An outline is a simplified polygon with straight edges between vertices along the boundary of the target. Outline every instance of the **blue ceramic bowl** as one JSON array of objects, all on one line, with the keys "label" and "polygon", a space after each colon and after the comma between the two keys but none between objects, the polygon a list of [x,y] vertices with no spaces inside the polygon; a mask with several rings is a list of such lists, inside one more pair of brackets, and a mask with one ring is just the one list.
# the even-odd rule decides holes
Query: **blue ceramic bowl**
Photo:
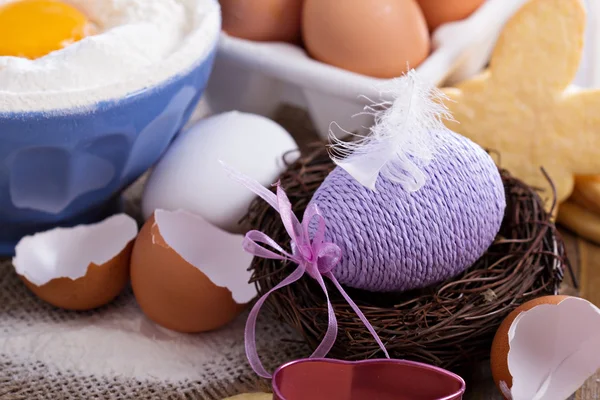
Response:
[{"label": "blue ceramic bowl", "polygon": [[190,117],[206,86],[213,65],[217,42],[216,37],[211,51],[190,69],[157,85],[116,100],[99,103],[91,110],[54,113],[29,112],[25,113],[0,113],[0,255],[12,255],[16,244],[23,236],[58,226],[67,226],[98,221],[115,211],[115,205],[119,203],[120,192],[140,176],[160,158],[173,139]]}]

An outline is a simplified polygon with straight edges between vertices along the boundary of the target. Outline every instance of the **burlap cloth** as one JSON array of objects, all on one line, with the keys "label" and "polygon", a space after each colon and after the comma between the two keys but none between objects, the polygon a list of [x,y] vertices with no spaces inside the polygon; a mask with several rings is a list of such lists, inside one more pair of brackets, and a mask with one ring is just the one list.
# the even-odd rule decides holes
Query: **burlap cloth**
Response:
[{"label": "burlap cloth", "polygon": [[[16,275],[10,262],[0,260],[0,400],[67,399],[206,399],[215,400],[245,392],[270,389],[268,384],[256,376],[247,363],[245,355],[243,330],[246,315],[241,315],[235,322],[220,330],[206,334],[188,335],[178,334],[161,329],[146,319],[138,308],[130,288],[109,305],[91,312],[68,312],[57,309],[39,300],[29,292]],[[269,319],[268,314],[259,320],[257,331],[257,345],[264,363],[271,370],[285,361],[309,355],[309,351],[294,333],[280,323]],[[296,110],[283,109],[276,119],[290,130],[302,146],[316,137],[305,115]],[[126,191],[126,211],[139,219],[139,196],[144,183],[142,179]]]}]

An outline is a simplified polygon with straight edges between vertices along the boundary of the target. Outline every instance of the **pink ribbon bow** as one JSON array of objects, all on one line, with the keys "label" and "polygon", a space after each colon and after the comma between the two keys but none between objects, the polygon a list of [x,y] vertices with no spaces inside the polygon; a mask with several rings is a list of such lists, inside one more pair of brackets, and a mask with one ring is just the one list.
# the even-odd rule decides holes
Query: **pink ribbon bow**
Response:
[{"label": "pink ribbon bow", "polygon": [[[255,338],[256,323],[260,309],[270,294],[279,289],[297,281],[306,273],[318,282],[326,297],[328,310],[328,326],[325,336],[320,344],[310,357],[315,358],[324,358],[334,345],[337,335],[337,321],[323,277],[330,279],[375,339],[387,358],[390,358],[386,349],[373,327],[358,307],[347,294],[332,273],[333,268],[339,263],[342,254],[340,247],[333,243],[325,242],[325,233],[326,227],[325,220],[316,205],[311,204],[306,208],[301,224],[293,212],[290,201],[278,182],[276,195],[258,183],[242,175],[223,164],[231,177],[244,185],[271,205],[280,215],[284,226],[291,239],[292,254],[288,253],[272,239],[264,233],[256,230],[251,231],[246,234],[243,244],[244,250],[258,257],[286,261],[292,261],[299,265],[291,274],[261,297],[255,304],[248,317],[245,330],[245,345],[247,358],[254,371],[260,376],[266,378],[272,377],[263,366],[258,355]],[[317,227],[312,239],[309,235],[309,224],[316,219]],[[276,250],[278,254],[260,245],[265,244]]]}]

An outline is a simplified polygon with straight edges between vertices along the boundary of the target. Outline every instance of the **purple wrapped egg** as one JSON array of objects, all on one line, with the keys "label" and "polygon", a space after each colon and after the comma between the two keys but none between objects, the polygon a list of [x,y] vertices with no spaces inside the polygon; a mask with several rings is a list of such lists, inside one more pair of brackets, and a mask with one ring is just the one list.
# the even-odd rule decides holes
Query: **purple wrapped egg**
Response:
[{"label": "purple wrapped egg", "polygon": [[504,189],[500,174],[491,157],[479,146],[468,139],[451,131],[433,132],[433,140],[437,147],[435,158],[421,169],[427,176],[426,184],[417,191],[409,192],[400,185],[380,176],[374,192],[360,184],[341,167],[336,167],[324,181],[311,201],[319,207],[327,222],[326,239],[342,248],[343,258],[332,272],[343,285],[359,289],[382,292],[399,291],[425,287],[455,276],[473,264],[487,249],[494,240],[500,228],[506,204]]}]

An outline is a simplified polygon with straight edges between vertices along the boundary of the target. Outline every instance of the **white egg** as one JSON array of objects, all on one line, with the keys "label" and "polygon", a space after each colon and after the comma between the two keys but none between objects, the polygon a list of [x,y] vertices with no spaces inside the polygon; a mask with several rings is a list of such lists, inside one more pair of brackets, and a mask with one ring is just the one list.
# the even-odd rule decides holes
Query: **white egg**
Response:
[{"label": "white egg", "polygon": [[180,134],[151,173],[147,182],[142,199],[142,210],[146,220],[157,209],[174,211],[180,209],[196,213],[214,225],[230,232],[241,232],[244,228],[238,224],[255,196],[243,186],[228,177],[220,161],[255,179],[265,186],[273,184],[286,167],[282,157],[289,152],[292,157],[297,155],[297,145],[289,133],[282,127],[270,119],[257,115],[233,111],[213,116],[198,122]]}]

